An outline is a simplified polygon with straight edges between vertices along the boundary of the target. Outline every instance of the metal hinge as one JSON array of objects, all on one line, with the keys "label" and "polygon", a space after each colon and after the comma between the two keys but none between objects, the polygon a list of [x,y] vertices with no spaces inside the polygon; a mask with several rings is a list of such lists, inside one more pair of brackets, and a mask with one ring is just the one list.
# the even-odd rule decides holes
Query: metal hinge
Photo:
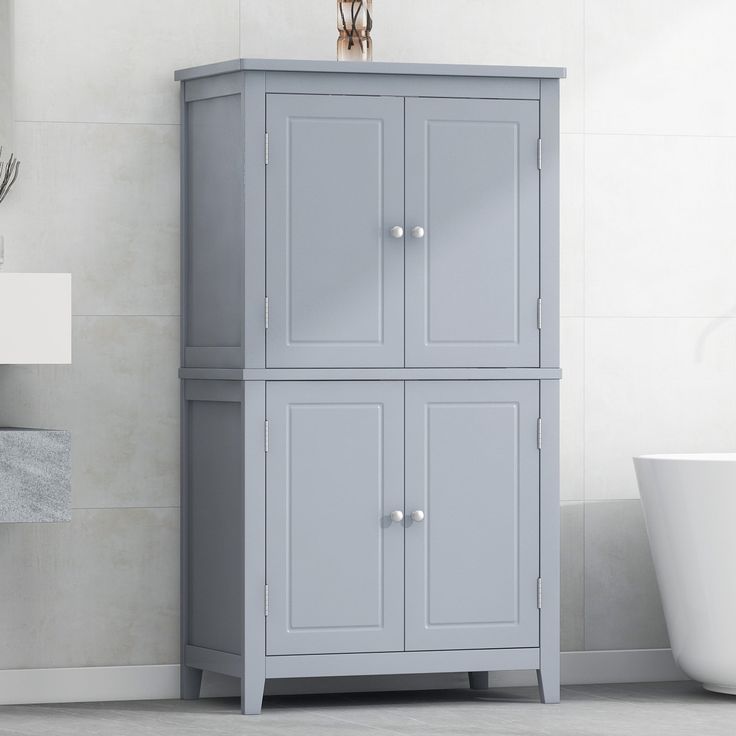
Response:
[{"label": "metal hinge", "polygon": [[537,167],[541,172],[542,166],[542,139],[538,137],[537,142]]},{"label": "metal hinge", "polygon": [[264,305],[264,323],[266,331],[269,327],[269,298],[265,296]]},{"label": "metal hinge", "polygon": [[537,326],[538,330],[542,330],[542,298],[540,297],[537,301]]},{"label": "metal hinge", "polygon": [[537,421],[537,446],[540,451],[542,448],[542,419],[540,416]]},{"label": "metal hinge", "polygon": [[542,579],[540,576],[537,580],[537,608],[541,610],[542,606]]},{"label": "metal hinge", "polygon": [[264,450],[267,454],[269,451],[269,424],[268,420],[265,420],[264,425]]},{"label": "metal hinge", "polygon": [[264,616],[268,618],[269,612],[269,586],[266,584],[264,587]]},{"label": "metal hinge", "polygon": [[265,132],[264,147],[265,161],[265,165],[269,165],[269,136],[268,132]]}]

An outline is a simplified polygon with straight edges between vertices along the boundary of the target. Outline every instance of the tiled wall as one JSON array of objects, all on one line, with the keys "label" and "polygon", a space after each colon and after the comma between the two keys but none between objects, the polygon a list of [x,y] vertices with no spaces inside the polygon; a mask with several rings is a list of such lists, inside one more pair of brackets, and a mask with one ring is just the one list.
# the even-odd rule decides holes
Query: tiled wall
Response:
[{"label": "tiled wall", "polygon": [[178,659],[178,513],[179,169],[178,87],[173,80],[174,68],[239,56],[239,0],[20,0],[15,3],[14,146],[22,160],[22,177],[0,210],[0,231],[5,235],[7,271],[70,271],[73,275],[73,365],[68,367],[0,367],[0,423],[69,428],[73,434],[73,519],[71,525],[17,525],[0,527],[0,574],[5,592],[0,612],[0,668],[177,663]]},{"label": "tiled wall", "polygon": [[[178,342],[178,109],[172,69],[241,55],[333,58],[335,37],[333,0],[126,0],[20,0],[15,3],[15,147],[23,159],[24,176],[0,211],[8,270],[72,271],[74,278],[74,365],[0,369],[0,422],[70,428],[74,434],[74,521],[68,526],[16,526],[0,529],[0,576],[9,595],[0,611],[0,668],[177,662],[178,550],[177,346]],[[736,443],[734,372],[736,368],[736,236],[731,222],[736,196],[736,98],[731,94],[736,3],[725,0],[375,0],[375,56],[377,60],[566,65],[570,76],[562,82],[563,538],[563,647],[570,650],[666,647],[667,640],[630,460],[638,452],[733,449]]]},{"label": "tiled wall", "polygon": [[[0,145],[4,146],[6,155],[12,142],[12,117],[11,92],[12,76],[11,17],[10,13],[11,7],[10,0],[0,0]],[[2,160],[7,160],[4,155]]]}]

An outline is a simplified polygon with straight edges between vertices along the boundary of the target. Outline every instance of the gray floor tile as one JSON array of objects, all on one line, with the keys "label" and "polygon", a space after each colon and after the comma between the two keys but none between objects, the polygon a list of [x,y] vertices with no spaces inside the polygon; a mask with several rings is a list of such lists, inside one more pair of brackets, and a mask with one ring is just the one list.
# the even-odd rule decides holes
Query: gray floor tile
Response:
[{"label": "gray floor tile", "polygon": [[529,734],[559,736],[732,736],[736,719],[736,699],[705,692],[696,682],[564,687],[561,705],[540,705],[535,688],[512,688],[483,691],[458,690],[267,697],[260,717],[241,717],[237,699],[206,699],[194,702],[166,701],[29,706],[7,706],[0,708],[0,736],[35,736],[52,733],[56,736],[129,736],[188,736],[192,735],[227,736],[236,734],[274,736],[470,736],[513,736]]}]

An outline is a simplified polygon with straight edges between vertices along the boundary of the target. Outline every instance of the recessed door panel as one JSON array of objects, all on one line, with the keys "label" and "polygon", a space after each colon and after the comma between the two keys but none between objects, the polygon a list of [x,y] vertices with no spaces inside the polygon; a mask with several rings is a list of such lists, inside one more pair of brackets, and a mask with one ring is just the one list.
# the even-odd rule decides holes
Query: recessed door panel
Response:
[{"label": "recessed door panel", "polygon": [[[539,293],[539,177],[537,165],[538,108],[536,101],[406,98],[406,366],[539,366],[539,338],[537,324],[537,301]],[[421,238],[410,235],[416,225],[425,230]]]},{"label": "recessed door panel", "polygon": [[403,98],[306,95],[268,95],[267,108],[269,159],[267,170],[267,292],[269,300],[269,324],[267,332],[267,366],[273,367],[403,366],[403,239],[389,236],[390,227],[403,225]]},{"label": "recessed door panel", "polygon": [[267,654],[292,654],[391,651],[403,650],[403,525],[390,521],[390,512],[403,509],[403,383],[397,382],[313,382],[269,382],[267,389],[267,411],[269,419],[269,450],[267,456],[267,577],[270,601],[267,622]]},{"label": "recessed door panel", "polygon": [[[406,384],[406,579],[406,650],[420,650],[533,647],[538,645],[538,611],[536,605],[536,586],[538,574],[539,458],[536,443],[536,424],[539,402],[537,381],[413,381]],[[420,521],[411,520],[410,513],[420,511],[424,518]]]}]

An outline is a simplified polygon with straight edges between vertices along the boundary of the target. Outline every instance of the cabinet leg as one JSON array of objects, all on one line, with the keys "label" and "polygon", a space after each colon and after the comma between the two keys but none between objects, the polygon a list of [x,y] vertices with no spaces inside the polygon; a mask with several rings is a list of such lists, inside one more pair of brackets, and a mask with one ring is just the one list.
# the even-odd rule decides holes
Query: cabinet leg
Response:
[{"label": "cabinet leg", "polygon": [[560,680],[559,669],[538,669],[537,676],[541,703],[552,704],[560,702]]},{"label": "cabinet leg", "polygon": [[180,668],[180,697],[184,700],[193,700],[199,698],[202,678],[202,670],[184,665],[182,664]]},{"label": "cabinet leg", "polygon": [[261,713],[262,702],[265,682],[264,678],[253,678],[245,678],[241,679],[241,711],[243,715],[257,715]]},{"label": "cabinet leg", "polygon": [[474,690],[480,690],[489,689],[490,685],[490,676],[488,671],[476,671],[474,672],[468,672],[470,688]]}]

